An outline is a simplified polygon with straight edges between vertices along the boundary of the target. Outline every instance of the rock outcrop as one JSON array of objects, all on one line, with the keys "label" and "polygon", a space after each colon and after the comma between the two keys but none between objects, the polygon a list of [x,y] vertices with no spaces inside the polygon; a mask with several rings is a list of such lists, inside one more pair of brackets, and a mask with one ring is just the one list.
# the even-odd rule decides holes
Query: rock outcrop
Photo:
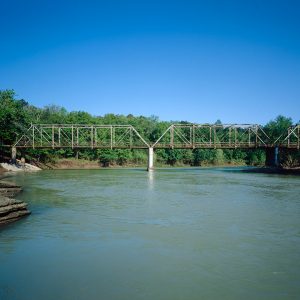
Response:
[{"label": "rock outcrop", "polygon": [[35,166],[27,163],[22,164],[18,159],[16,164],[2,163],[0,163],[0,166],[4,169],[8,171],[18,172],[19,171],[38,171],[42,169],[40,168]]},{"label": "rock outcrop", "polygon": [[29,214],[30,214],[30,212],[27,208],[27,204],[22,201],[13,199],[10,197],[13,197],[23,189],[21,187],[8,182],[5,182],[1,181],[0,184],[0,226],[8,223],[13,222]]},{"label": "rock outcrop", "polygon": [[0,181],[0,197],[2,196],[9,197],[13,197],[18,194],[18,193],[22,191],[22,190],[21,186],[16,185],[12,183],[4,181]]}]

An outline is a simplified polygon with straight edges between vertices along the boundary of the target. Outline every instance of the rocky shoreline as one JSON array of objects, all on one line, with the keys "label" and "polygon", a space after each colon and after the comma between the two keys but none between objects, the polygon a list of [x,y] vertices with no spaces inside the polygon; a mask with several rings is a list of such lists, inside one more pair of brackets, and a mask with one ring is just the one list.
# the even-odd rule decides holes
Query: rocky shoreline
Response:
[{"label": "rocky shoreline", "polygon": [[29,215],[31,212],[27,208],[27,203],[22,201],[13,199],[13,197],[22,191],[21,187],[9,182],[0,181],[0,226],[16,221],[25,216]]}]

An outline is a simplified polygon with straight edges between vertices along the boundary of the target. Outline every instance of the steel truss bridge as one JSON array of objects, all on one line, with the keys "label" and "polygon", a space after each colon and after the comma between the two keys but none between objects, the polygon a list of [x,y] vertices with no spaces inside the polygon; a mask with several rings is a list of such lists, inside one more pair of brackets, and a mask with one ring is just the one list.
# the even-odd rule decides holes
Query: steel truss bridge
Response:
[{"label": "steel truss bridge", "polygon": [[285,148],[296,149],[300,149],[300,124],[290,127],[287,132],[273,140],[268,135],[260,125],[244,124],[173,124],[166,129],[156,142],[150,142],[142,137],[140,133],[131,125],[93,125],[71,124],[32,124],[23,134],[12,147],[15,148],[70,148],[74,149],[78,148],[103,149],[145,149],[149,148],[194,149],[228,149],[269,148],[280,147]]},{"label": "steel truss bridge", "polygon": [[32,124],[29,128],[14,145],[14,147],[21,148],[92,148],[113,149],[117,148],[130,149],[145,149],[151,147],[136,130],[132,125],[93,125],[71,124]]}]

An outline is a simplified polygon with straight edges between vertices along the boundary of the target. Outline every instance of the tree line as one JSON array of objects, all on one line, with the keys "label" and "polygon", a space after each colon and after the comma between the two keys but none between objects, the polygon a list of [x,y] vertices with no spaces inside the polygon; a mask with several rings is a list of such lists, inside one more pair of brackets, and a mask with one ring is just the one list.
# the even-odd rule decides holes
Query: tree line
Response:
[{"label": "tree line", "polygon": [[[32,123],[55,124],[86,124],[103,125],[107,124],[124,125],[131,125],[143,136],[148,138],[150,143],[154,143],[173,122],[160,121],[158,117],[154,116],[147,117],[142,116],[106,114],[103,116],[95,116],[83,111],[74,111],[68,112],[64,107],[53,105],[46,106],[42,108],[31,105],[23,99],[18,99],[13,90],[0,90],[0,154],[3,159],[7,159],[10,155],[10,149],[3,145],[12,145],[24,132]],[[183,165],[198,166],[209,165],[243,165],[264,166],[266,159],[266,152],[262,149],[172,149],[155,149],[155,166],[166,165],[178,166]],[[88,160],[98,160],[103,166],[118,165],[145,165],[147,162],[147,153],[145,150],[131,149],[27,149],[18,154],[23,156],[29,161],[36,159],[45,163],[50,162],[54,163],[57,160],[63,158],[78,158]],[[291,118],[279,115],[264,126],[264,129],[271,138],[275,138],[286,132],[293,123]],[[299,151],[281,151],[280,156],[280,165],[288,167],[294,167],[299,165],[300,161]],[[185,121],[179,121],[178,123],[188,123]],[[218,119],[217,123],[221,123]]]}]

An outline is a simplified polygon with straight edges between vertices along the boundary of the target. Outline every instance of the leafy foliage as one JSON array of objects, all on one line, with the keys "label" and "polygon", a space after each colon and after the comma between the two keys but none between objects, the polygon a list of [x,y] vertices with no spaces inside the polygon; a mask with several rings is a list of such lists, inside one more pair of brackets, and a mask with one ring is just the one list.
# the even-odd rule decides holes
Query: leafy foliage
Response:
[{"label": "leafy foliage", "polygon": [[273,140],[274,140],[284,135],[289,127],[293,125],[292,120],[293,119],[285,117],[281,115],[279,115],[273,120],[267,123],[265,127],[265,130],[269,137]]},{"label": "leafy foliage", "polygon": [[[101,125],[108,124],[131,125],[144,137],[148,138],[150,143],[155,142],[173,122],[159,121],[158,117],[154,116],[147,117],[141,116],[107,114],[103,116],[93,116],[86,112],[82,111],[78,111],[68,112],[65,108],[54,105],[49,105],[43,108],[38,108],[31,105],[23,99],[16,99],[17,97],[13,90],[2,90],[0,93],[0,145],[12,145],[32,123],[78,124],[94,124]],[[206,149],[197,149],[193,150],[189,149],[155,149],[155,156],[157,165],[189,165],[196,166],[212,164],[216,165],[233,164],[264,165],[266,158],[265,150],[217,149],[212,150]],[[145,165],[147,162],[147,152],[144,150],[138,150],[118,149],[114,150],[106,149],[83,149],[79,150],[65,149],[46,150],[40,149],[23,149],[21,154],[27,158],[34,157],[44,162],[48,162],[61,158],[66,158],[77,157],[90,160],[98,160],[103,166],[132,164],[137,165]],[[280,115],[266,125],[264,129],[267,134],[273,139],[285,133],[288,127],[292,125],[292,119]],[[284,165],[294,166],[300,163],[299,152],[291,153],[282,152],[281,163]],[[2,156],[9,156],[9,148],[2,148]],[[223,124],[218,119],[215,124]],[[179,121],[178,123],[185,124],[187,121]]]}]

